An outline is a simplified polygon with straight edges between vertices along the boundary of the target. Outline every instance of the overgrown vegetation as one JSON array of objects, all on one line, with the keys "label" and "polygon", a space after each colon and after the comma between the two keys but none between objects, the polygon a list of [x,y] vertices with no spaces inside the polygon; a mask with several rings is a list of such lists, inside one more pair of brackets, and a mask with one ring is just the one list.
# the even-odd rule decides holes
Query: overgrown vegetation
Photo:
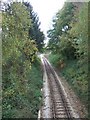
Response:
[{"label": "overgrown vegetation", "polygon": [[80,98],[81,100],[86,106],[88,108],[88,69],[88,18],[88,3],[71,3],[66,2],[62,10],[61,10],[57,13],[56,17],[53,21],[53,29],[49,30],[48,33],[48,37],[50,38],[48,47],[52,52],[52,53],[49,57],[50,61],[54,64],[54,66],[59,68],[60,72],[70,84]]},{"label": "overgrown vegetation", "polygon": [[[17,76],[17,73],[16,75],[11,71],[7,72],[6,70],[6,75],[8,72],[9,80],[12,81],[10,85],[9,87],[7,82],[7,88],[3,89],[3,109],[2,114],[3,112],[3,118],[37,118],[39,107],[40,109],[41,101],[41,95],[42,97],[40,90],[42,87],[42,78],[41,74],[42,75],[40,66],[40,62],[39,61],[35,61],[35,65],[33,62],[32,67],[32,69],[29,69],[25,71],[24,75],[26,75],[26,77],[22,76]],[[6,77],[8,76],[2,75]],[[4,73],[5,75],[5,72]],[[10,72],[12,73],[9,73]]]},{"label": "overgrown vegetation", "polygon": [[[35,16],[32,16],[35,18],[33,22],[33,20],[29,10],[30,10],[30,6],[28,11],[27,5],[26,7],[25,4],[26,3],[14,2],[10,3],[12,4],[5,4],[5,10],[2,11],[2,16],[3,20],[2,25],[2,51],[3,55],[2,60],[2,77],[3,87],[3,108],[2,117],[5,118],[37,118],[38,111],[40,106],[41,92],[40,90],[42,86],[42,78],[41,74],[40,61],[37,57],[38,48],[37,46],[42,43],[43,43],[44,38],[44,36],[42,41],[38,41],[40,42],[37,44],[36,39],[33,39],[34,37],[35,36],[28,32],[33,27],[33,23],[34,23],[36,19],[37,23],[35,24],[38,25],[38,22]],[[38,27],[36,33],[38,32],[40,33],[39,25]],[[42,47],[43,46],[38,46],[41,47],[40,49],[42,49]],[[41,32],[42,33],[41,36],[42,38],[43,33]],[[33,38],[31,37],[32,35],[33,37]]]}]

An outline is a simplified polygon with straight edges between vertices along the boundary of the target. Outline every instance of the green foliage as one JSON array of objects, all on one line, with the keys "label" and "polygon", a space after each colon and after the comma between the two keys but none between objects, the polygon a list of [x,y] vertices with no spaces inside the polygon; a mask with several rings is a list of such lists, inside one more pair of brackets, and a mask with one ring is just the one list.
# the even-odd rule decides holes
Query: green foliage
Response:
[{"label": "green foliage", "polygon": [[28,12],[29,10],[30,16],[32,20],[31,23],[32,21],[32,27],[29,28],[29,37],[32,39],[34,39],[37,45],[38,50],[41,52],[42,52],[44,45],[44,41],[45,37],[43,33],[40,29],[40,25],[39,18],[35,12],[34,13],[33,8],[30,3],[26,2],[24,3],[27,8]]},{"label": "green foliage", "polygon": [[62,55],[66,57],[66,59],[75,59],[76,55],[76,50],[74,46],[73,45],[73,44],[67,34],[63,34],[60,39],[60,43],[57,45],[59,45],[59,49],[58,52],[62,54]]},{"label": "green foliage", "polygon": [[[37,59],[37,55],[36,54],[38,50],[37,46],[36,45],[35,40],[29,39],[28,31],[32,26],[31,20],[32,22],[32,20],[26,6],[21,3],[16,2],[15,4],[13,1],[13,3],[9,5],[10,6],[6,9],[7,10],[2,12],[3,23],[2,24],[2,50],[3,54],[2,61],[2,69],[3,97],[3,113],[2,111],[3,118],[30,118],[35,117],[37,118],[38,111],[39,109],[41,93],[40,91],[42,84],[42,78],[40,69],[40,63]],[[34,66],[34,62],[36,63]]]},{"label": "green foliage", "polygon": [[12,82],[12,83],[7,89],[3,90],[3,118],[37,118],[38,111],[40,106],[41,96],[42,96],[41,93],[40,88],[41,90],[42,84],[42,78],[41,74],[42,75],[40,66],[40,62],[39,61],[35,61],[36,64],[33,64],[32,67],[31,71],[29,68],[24,74],[27,76],[25,77],[20,77],[22,76],[17,77],[17,80],[15,74],[12,74],[11,78]]},{"label": "green foliage", "polygon": [[[35,52],[37,51],[36,47],[32,41],[28,39],[28,32],[29,28],[31,25],[31,20],[29,18],[28,11],[26,11],[26,7],[24,6],[20,3],[16,4],[18,3],[13,3],[11,6],[10,10],[4,13],[3,14],[3,26],[2,24],[3,31],[2,35],[3,49],[3,55],[4,53],[3,60],[7,61],[5,60],[7,59],[14,54],[16,58],[13,57],[13,59],[15,59],[19,57],[24,55],[25,57],[25,55],[28,56],[28,52],[29,54],[33,54],[33,50]],[[32,48],[27,50],[27,55],[26,55],[26,50],[25,49],[27,43],[29,48],[32,46]],[[15,62],[14,60],[13,62]]]},{"label": "green foliage", "polygon": [[[53,30],[49,30],[48,33],[48,37],[50,37],[49,45],[48,47],[52,50],[54,54],[51,54],[49,58],[51,61],[57,67],[58,65],[61,72],[61,73],[66,79],[70,84],[74,90],[78,95],[81,99],[82,102],[85,103],[86,107],[88,107],[88,68],[88,18],[88,3],[79,3],[79,5],[76,3],[66,3],[62,10],[60,10],[56,16],[56,18],[53,22]],[[64,64],[62,68],[61,70],[61,65],[62,63]],[[65,28],[66,24],[68,27]],[[62,60],[63,62],[61,62]]]},{"label": "green foliage", "polygon": [[72,19],[73,21],[73,15],[75,7],[74,6],[72,3],[67,3],[69,2],[65,3],[64,8],[62,10],[58,11],[58,12],[55,17],[53,21],[53,29],[52,29],[47,32],[48,34],[49,39],[50,37],[49,43],[49,47],[54,50],[57,49],[58,43],[59,43],[61,39],[61,35],[65,33],[67,33],[68,30],[71,29],[70,23]]},{"label": "green foliage", "polygon": [[88,50],[87,52],[88,48],[87,50],[88,44],[88,18],[87,20],[88,16],[88,6],[87,8],[88,4],[86,2],[83,6],[83,8],[81,8],[80,12],[77,14],[78,20],[77,22],[72,24],[72,29],[70,31],[70,36],[71,34],[72,38],[76,38],[72,40],[74,41],[72,41],[74,45],[77,50],[77,52],[79,55],[80,56],[86,57],[85,56],[87,57]]},{"label": "green foliage", "polygon": [[55,62],[58,62],[60,59],[60,55],[54,54],[53,55],[51,54],[50,53],[49,58],[50,62],[56,67],[57,67],[57,63]]},{"label": "green foliage", "polygon": [[87,108],[88,106],[88,87],[87,74],[83,71],[86,70],[81,67],[82,68],[78,68],[78,66],[77,61],[68,61],[67,67],[62,70],[61,73],[61,74],[65,76],[66,79],[70,84],[74,90],[81,99],[81,100],[86,106]]}]

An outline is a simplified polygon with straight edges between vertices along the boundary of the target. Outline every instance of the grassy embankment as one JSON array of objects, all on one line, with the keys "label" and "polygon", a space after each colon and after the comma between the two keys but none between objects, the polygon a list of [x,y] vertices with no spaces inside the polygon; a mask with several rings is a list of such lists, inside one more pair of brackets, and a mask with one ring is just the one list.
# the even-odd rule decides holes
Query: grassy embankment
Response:
[{"label": "grassy embankment", "polygon": [[51,62],[54,67],[58,68],[59,72],[60,70],[60,75],[64,77],[70,85],[75,92],[79,97],[81,100],[86,106],[87,108],[88,106],[88,87],[87,74],[84,73],[83,70],[87,69],[87,65],[83,64],[79,69],[78,65],[78,61],[76,60],[72,60],[64,61],[64,65],[62,66],[59,61],[60,61],[60,59],[59,55],[51,54],[49,57],[49,61]]}]

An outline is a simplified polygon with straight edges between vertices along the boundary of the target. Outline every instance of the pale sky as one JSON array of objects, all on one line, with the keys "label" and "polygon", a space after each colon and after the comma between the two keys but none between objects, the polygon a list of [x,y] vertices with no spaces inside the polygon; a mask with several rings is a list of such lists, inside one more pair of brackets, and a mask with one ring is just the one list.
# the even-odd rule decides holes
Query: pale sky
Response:
[{"label": "pale sky", "polygon": [[58,11],[59,10],[63,7],[64,3],[66,0],[29,0],[33,7],[35,13],[36,11],[39,17],[39,21],[40,19],[41,25],[40,25],[42,32],[43,30],[46,36],[47,30],[49,30],[51,28],[52,24],[52,20],[55,15]]}]

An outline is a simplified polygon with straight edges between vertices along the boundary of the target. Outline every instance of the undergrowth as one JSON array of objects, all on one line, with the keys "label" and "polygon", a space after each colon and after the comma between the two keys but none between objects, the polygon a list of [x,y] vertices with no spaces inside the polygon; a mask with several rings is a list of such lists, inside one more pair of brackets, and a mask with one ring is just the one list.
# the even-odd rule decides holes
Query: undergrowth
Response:
[{"label": "undergrowth", "polygon": [[56,54],[51,54],[49,57],[49,61],[51,62],[54,67],[58,68],[59,72],[60,70],[60,75],[63,76],[64,76],[64,77],[70,85],[77,95],[78,95],[81,100],[86,106],[87,108],[88,106],[88,83],[87,72],[87,68],[86,66],[88,65],[84,64],[83,65],[79,67],[79,64],[77,60],[64,60],[64,62],[65,66],[62,68],[60,68],[59,61],[60,61],[60,57]]},{"label": "undergrowth", "polygon": [[[39,59],[35,61],[32,65],[31,69],[29,69],[26,71],[25,71],[23,76],[16,76],[14,72],[13,71],[9,71],[11,72],[9,73],[7,79],[8,77],[10,81],[14,81],[10,83],[10,87],[8,84],[7,88],[3,89],[3,106],[2,117],[5,118],[37,118],[39,108],[40,108],[41,103],[41,99],[42,95],[41,96],[42,80],[42,74],[40,65],[40,61]],[[3,79],[5,80],[5,78],[7,75],[3,75]],[[12,76],[10,79],[11,74]],[[5,70],[4,73],[5,74]]]}]

